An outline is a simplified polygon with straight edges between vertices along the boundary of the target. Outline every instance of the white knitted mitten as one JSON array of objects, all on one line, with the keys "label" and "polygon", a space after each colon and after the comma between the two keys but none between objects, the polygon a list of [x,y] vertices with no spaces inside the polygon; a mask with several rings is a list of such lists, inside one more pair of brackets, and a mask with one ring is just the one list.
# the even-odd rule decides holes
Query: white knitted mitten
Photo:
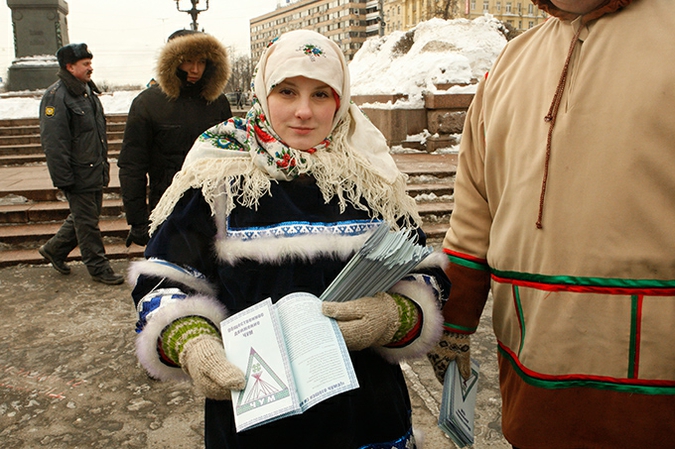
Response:
[{"label": "white knitted mitten", "polygon": [[399,309],[394,299],[387,293],[381,292],[372,297],[364,297],[352,301],[340,302],[323,302],[322,311],[324,315],[333,318],[337,321],[347,346],[351,350],[357,351],[373,346],[382,346],[390,343],[400,326]]},{"label": "white knitted mitten", "polygon": [[192,379],[198,391],[208,398],[219,400],[231,400],[231,390],[242,390],[246,383],[245,377],[242,371],[227,360],[221,339],[212,335],[205,334],[191,339],[185,343],[179,357],[181,367]]}]

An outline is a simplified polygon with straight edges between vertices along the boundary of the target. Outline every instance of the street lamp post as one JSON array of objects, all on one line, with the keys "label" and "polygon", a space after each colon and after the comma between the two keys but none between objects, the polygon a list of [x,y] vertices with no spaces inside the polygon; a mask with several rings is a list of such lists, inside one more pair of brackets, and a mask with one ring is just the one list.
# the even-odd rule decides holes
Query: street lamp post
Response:
[{"label": "street lamp post", "polygon": [[209,0],[206,0],[206,7],[203,9],[198,9],[197,5],[198,5],[200,0],[191,0],[192,8],[188,10],[186,9],[180,9],[180,0],[175,0],[176,5],[178,12],[186,12],[191,16],[192,20],[191,29],[198,32],[198,27],[197,18],[200,12],[203,12],[209,9]]},{"label": "street lamp post", "polygon": [[385,26],[386,26],[384,12],[384,0],[379,0],[378,2],[379,16],[379,28],[378,32],[379,36],[384,36]]}]

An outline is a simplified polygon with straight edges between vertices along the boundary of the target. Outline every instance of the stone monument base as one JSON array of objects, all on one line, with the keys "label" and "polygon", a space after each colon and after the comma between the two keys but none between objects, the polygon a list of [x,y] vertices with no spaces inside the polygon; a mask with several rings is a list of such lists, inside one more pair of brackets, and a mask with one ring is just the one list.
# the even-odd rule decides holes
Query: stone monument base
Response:
[{"label": "stone monument base", "polygon": [[53,62],[42,61],[38,64],[23,60],[19,62],[15,61],[8,69],[8,81],[6,87],[6,91],[21,91],[26,90],[30,91],[34,90],[45,89],[58,80],[57,74],[59,67],[55,57]]}]

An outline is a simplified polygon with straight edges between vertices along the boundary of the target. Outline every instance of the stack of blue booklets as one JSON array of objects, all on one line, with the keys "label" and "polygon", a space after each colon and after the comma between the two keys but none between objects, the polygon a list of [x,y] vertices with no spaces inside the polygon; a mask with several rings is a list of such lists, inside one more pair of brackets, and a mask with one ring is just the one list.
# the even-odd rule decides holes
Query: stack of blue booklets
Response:
[{"label": "stack of blue booklets", "polygon": [[348,301],[367,296],[371,296],[378,292],[386,291],[408,273],[434,250],[430,246],[419,245],[414,238],[417,234],[405,229],[393,231],[385,224],[381,224],[366,241],[363,246],[351,259],[319,298],[325,301]]},{"label": "stack of blue booklets", "polygon": [[454,360],[449,364],[445,376],[438,425],[455,443],[459,448],[474,444],[474,418],[477,393],[477,385],[479,373],[479,363],[471,359],[471,375],[468,380],[464,380],[460,374],[457,364]]}]

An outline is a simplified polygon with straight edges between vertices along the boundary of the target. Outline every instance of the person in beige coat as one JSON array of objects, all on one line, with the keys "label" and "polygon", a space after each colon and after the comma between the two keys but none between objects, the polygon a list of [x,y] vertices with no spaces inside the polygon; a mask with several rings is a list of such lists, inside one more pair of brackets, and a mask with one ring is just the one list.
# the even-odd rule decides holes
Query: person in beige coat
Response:
[{"label": "person in beige coat", "polygon": [[465,370],[470,350],[470,335],[475,331],[490,290],[494,298],[493,323],[498,343],[504,437],[514,446],[522,449],[561,448],[672,448],[675,431],[675,278],[675,142],[675,6],[671,0],[533,0],[553,18],[509,42],[479,88],[468,113],[460,149],[454,210],[443,245],[451,263],[447,273],[453,284],[444,312],[445,331],[441,341],[429,355],[441,380],[451,358]]}]

